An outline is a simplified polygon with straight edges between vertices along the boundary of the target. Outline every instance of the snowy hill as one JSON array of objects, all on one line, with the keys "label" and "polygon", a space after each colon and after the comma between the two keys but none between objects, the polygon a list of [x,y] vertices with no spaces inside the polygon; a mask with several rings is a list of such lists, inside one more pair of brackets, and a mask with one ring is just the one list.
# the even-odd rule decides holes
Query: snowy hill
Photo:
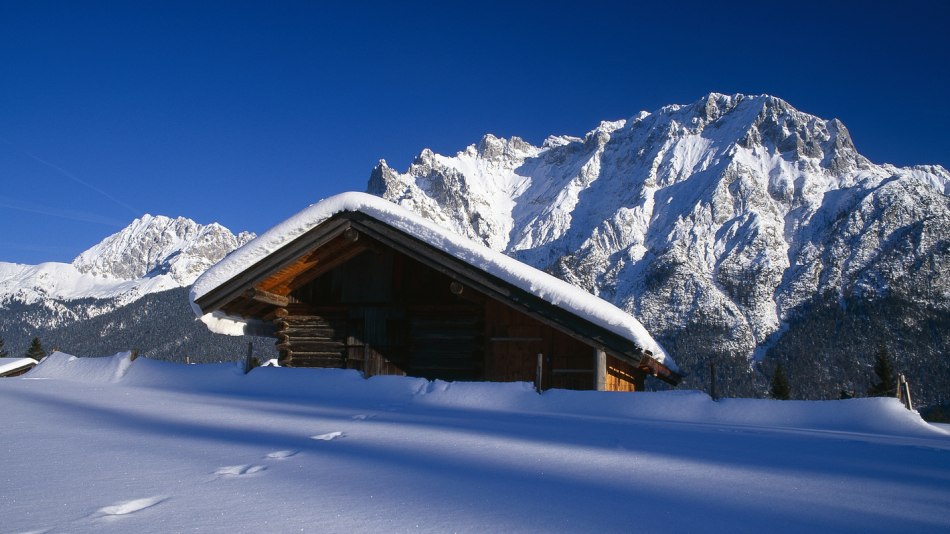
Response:
[{"label": "snowy hill", "polygon": [[188,219],[146,215],[78,256],[72,263],[46,263],[38,265],[23,265],[0,262],[0,332],[11,354],[22,354],[36,335],[47,348],[63,347],[81,354],[90,354],[135,348],[150,356],[167,358],[169,354],[187,354],[194,360],[211,361],[240,357],[246,352],[247,339],[223,339],[209,335],[191,316],[185,289],[204,271],[234,249],[254,237],[246,232],[236,235],[218,224],[202,225]]},{"label": "snowy hill", "polygon": [[56,353],[23,378],[0,379],[0,423],[7,452],[0,495],[4,532],[403,532],[943,532],[950,530],[950,434],[927,424],[892,398],[815,402],[738,399],[716,402],[696,391],[624,394],[551,390],[538,396],[529,384],[444,383],[389,375],[364,380],[353,370],[259,368],[244,376],[234,364],[187,366],[127,357],[76,358]]},{"label": "snowy hill", "polygon": [[[816,396],[836,395],[842,389],[860,389],[867,384],[861,375],[879,346],[885,346],[908,367],[933,369],[916,378],[928,394],[949,385],[948,340],[924,334],[950,324],[950,172],[936,165],[905,168],[874,164],[858,153],[844,124],[802,113],[783,100],[772,97],[712,94],[690,105],[669,106],[625,120],[603,123],[583,137],[553,136],[537,147],[518,138],[500,139],[490,135],[452,157],[424,150],[403,174],[381,161],[371,174],[367,190],[413,210],[457,232],[574,283],[636,314],[689,374],[691,387],[707,387],[708,363],[716,362],[727,393],[748,395],[761,390],[772,362],[785,361],[794,379],[812,384]],[[846,326],[813,336],[816,318],[841,322],[835,311],[847,312]],[[766,365],[750,375],[749,360],[767,355]]]},{"label": "snowy hill", "polygon": [[58,317],[62,324],[92,316],[129,304],[145,295],[191,285],[198,276],[232,250],[249,241],[254,236],[245,232],[236,236],[218,224],[202,225],[185,218],[172,219],[162,216],[146,215],[81,254],[71,264],[47,263],[34,266],[0,262],[0,305],[8,305],[12,302],[23,304],[38,304],[56,312],[70,308],[63,302],[79,299],[94,299],[100,302],[89,314],[64,313]]},{"label": "snowy hill", "polygon": [[168,276],[179,288],[191,285],[197,277],[230,252],[252,239],[255,235],[245,232],[235,235],[219,224],[202,225],[182,217],[174,218],[146,215],[134,221],[126,228],[79,255],[71,264],[81,273],[123,280],[131,280]]}]

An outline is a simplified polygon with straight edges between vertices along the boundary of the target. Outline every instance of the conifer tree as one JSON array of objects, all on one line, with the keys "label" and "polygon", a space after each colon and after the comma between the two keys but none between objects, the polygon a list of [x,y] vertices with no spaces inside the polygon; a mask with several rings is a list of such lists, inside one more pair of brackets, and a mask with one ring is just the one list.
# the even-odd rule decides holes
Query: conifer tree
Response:
[{"label": "conifer tree", "polygon": [[28,358],[32,358],[39,362],[46,355],[45,351],[38,337],[34,337],[29,348],[26,352],[25,356]]},{"label": "conifer tree", "polygon": [[894,369],[892,361],[886,348],[882,346],[879,350],[875,360],[874,371],[878,381],[871,386],[868,392],[869,396],[896,396],[897,388],[897,375]]},{"label": "conifer tree", "polygon": [[784,368],[782,363],[779,363],[775,369],[772,378],[770,388],[770,395],[773,399],[784,400],[790,400],[790,387],[785,372]]},{"label": "conifer tree", "polygon": [[9,352],[4,348],[5,341],[1,336],[0,338],[0,358],[5,358],[9,356]]}]

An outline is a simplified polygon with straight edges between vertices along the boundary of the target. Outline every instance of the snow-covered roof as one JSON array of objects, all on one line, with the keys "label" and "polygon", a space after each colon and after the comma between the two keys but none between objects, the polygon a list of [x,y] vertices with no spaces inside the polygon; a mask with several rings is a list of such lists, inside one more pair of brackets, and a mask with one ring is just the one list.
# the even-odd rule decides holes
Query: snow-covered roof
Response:
[{"label": "snow-covered roof", "polygon": [[228,316],[219,311],[205,314],[195,301],[229,281],[249,268],[335,215],[344,212],[358,212],[378,220],[468,264],[501,279],[550,303],[630,341],[643,349],[652,351],[654,359],[676,372],[676,363],[652,337],[637,319],[612,304],[568,283],[445,229],[432,222],[393,203],[370,194],[350,192],[337,195],[314,204],[274,227],[230,254],[202,275],[192,286],[190,297],[194,311],[212,331],[232,335],[243,335],[248,321],[244,318]]},{"label": "snow-covered roof", "polygon": [[0,358],[0,377],[8,373],[34,365],[38,363],[36,359],[23,357],[21,358]]}]

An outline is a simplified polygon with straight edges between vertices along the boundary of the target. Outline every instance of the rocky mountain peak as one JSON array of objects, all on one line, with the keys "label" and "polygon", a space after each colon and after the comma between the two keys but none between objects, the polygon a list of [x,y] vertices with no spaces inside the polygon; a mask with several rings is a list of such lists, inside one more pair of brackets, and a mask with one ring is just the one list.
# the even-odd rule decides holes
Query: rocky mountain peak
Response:
[{"label": "rocky mountain peak", "polygon": [[252,239],[253,235],[245,232],[236,236],[219,224],[202,225],[184,217],[172,218],[147,214],[134,220],[130,225],[82,253],[71,264],[82,273],[122,280],[133,280],[167,273],[180,285],[189,285],[199,275],[229,252]]},{"label": "rocky mountain peak", "polygon": [[[845,124],[801,112],[784,100],[772,96],[710,93],[692,104],[669,106],[622,121],[605,121],[582,137],[551,136],[538,148],[517,138],[503,139],[490,135],[452,157],[425,151],[404,173],[380,166],[372,172],[368,189],[470,238],[579,285],[635,314],[700,381],[707,361],[727,358],[740,374],[750,369],[749,358],[805,350],[782,339],[796,339],[813,309],[833,310],[850,300],[888,297],[888,306],[910,306],[917,317],[938,313],[950,323],[950,304],[935,295],[950,294],[950,284],[939,266],[950,264],[950,205],[946,170],[937,166],[905,168],[874,164],[858,153]],[[875,315],[866,322],[881,322],[879,342],[892,344],[899,320]],[[835,333],[828,336],[826,346],[842,342]]]}]

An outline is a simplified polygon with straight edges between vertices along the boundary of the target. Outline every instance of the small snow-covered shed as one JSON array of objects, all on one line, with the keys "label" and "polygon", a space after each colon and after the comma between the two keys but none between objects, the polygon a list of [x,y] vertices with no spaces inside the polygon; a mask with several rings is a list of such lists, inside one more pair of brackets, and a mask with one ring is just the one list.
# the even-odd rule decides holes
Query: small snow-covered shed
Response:
[{"label": "small snow-covered shed", "polygon": [[364,375],[397,374],[449,380],[538,381],[541,388],[640,390],[647,374],[674,385],[681,379],[674,362],[634,317],[585,291],[442,228],[386,200],[364,193],[344,193],[312,205],[224,258],[196,281],[191,290],[192,307],[211,330],[234,335],[251,334],[276,337],[281,365],[359,369]]},{"label": "small snow-covered shed", "polygon": [[37,360],[25,357],[21,358],[11,358],[0,358],[0,377],[15,377],[26,373],[38,364]]}]

